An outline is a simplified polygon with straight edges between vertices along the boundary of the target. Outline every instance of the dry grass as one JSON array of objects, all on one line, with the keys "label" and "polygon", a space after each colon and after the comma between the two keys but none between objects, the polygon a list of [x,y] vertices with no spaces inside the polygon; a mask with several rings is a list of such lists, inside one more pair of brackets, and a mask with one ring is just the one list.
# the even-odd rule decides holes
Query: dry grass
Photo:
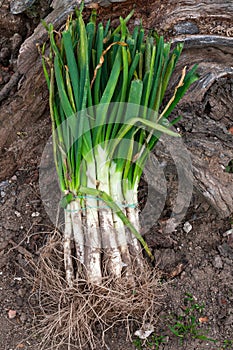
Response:
[{"label": "dry grass", "polygon": [[157,312],[162,293],[159,283],[158,273],[145,263],[145,271],[138,276],[135,276],[135,284],[130,286],[126,278],[122,278],[117,280],[106,278],[101,286],[88,283],[85,279],[80,278],[74,288],[68,288],[65,279],[65,274],[63,264],[62,237],[56,232],[41,252],[38,264],[33,264],[33,269],[35,273],[33,281],[33,291],[39,301],[38,306],[33,308],[36,316],[36,329],[37,339],[40,339],[39,350],[62,349],[96,349],[96,344],[100,344],[105,345],[105,336],[107,332],[117,324],[121,323],[127,331],[127,338],[131,339],[132,332],[135,327],[140,328],[147,323],[155,325],[157,318]]}]

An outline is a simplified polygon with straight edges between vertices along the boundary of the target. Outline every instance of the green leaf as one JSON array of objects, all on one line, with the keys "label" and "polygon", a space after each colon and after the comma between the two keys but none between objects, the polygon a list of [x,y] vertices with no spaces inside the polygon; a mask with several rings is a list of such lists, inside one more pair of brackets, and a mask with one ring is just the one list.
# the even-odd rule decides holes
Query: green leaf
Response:
[{"label": "green leaf", "polygon": [[133,80],[131,83],[130,88],[128,100],[128,103],[140,105],[143,88],[143,83],[142,81],[137,79],[138,80]]},{"label": "green leaf", "polygon": [[195,64],[191,70],[189,71],[185,77],[183,84],[184,85],[178,88],[178,89],[174,100],[164,115],[164,117],[168,117],[169,116],[171,112],[175,107],[184,95],[191,85],[199,79],[199,77],[196,73],[198,66]]},{"label": "green leaf", "polygon": [[72,85],[72,89],[75,101],[76,106],[75,110],[78,110],[79,104],[79,75],[78,68],[74,52],[74,50],[70,31],[64,31],[62,35],[63,36],[63,40],[66,56],[67,63],[71,81]]},{"label": "green leaf", "polygon": [[67,95],[63,78],[62,73],[60,61],[57,55],[56,55],[54,59],[54,67],[56,80],[59,94],[61,104],[65,114],[67,118],[73,115],[75,112],[71,106]]},{"label": "green leaf", "polygon": [[78,47],[78,62],[80,75],[79,90],[79,106],[78,110],[82,110],[86,108],[88,90],[90,87],[89,73],[88,62],[88,44],[87,35],[84,22],[82,17],[80,14],[78,17],[78,26],[80,35]]},{"label": "green leaf", "polygon": [[60,202],[61,209],[62,208],[66,208],[69,203],[73,200],[74,200],[74,198],[73,194],[70,193],[64,196],[63,197]]},{"label": "green leaf", "polygon": [[[96,49],[96,59],[94,65],[94,70],[96,67],[100,62],[101,57],[103,53],[103,45],[104,33],[104,29],[102,24],[101,22],[98,26],[98,28],[96,36],[96,45],[95,43]],[[100,85],[102,69],[102,67],[100,67],[97,72],[96,77],[93,88],[94,90],[94,95],[93,100],[94,98],[94,104],[96,105],[99,103],[101,94]],[[105,79],[109,78],[108,77],[105,71]]]}]

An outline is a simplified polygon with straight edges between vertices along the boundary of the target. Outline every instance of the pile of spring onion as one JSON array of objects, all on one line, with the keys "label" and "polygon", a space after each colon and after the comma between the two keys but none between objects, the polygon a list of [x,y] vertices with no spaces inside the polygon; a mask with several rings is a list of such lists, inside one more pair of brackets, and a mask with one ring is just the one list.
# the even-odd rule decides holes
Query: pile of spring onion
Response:
[{"label": "pile of spring onion", "polygon": [[133,280],[132,261],[136,259],[138,270],[143,266],[142,247],[149,257],[153,258],[148,246],[140,234],[139,211],[137,201],[137,192],[139,183],[146,161],[162,133],[174,136],[179,136],[170,129],[171,123],[167,119],[190,85],[198,79],[195,65],[186,75],[186,67],[181,73],[181,77],[171,99],[163,108],[161,107],[168,84],[184,45],[179,44],[171,51],[171,43],[165,43],[164,38],[150,33],[146,36],[142,26],[136,26],[131,34],[126,25],[134,13],[130,13],[125,19],[119,18],[119,27],[112,29],[110,20],[104,25],[97,22],[97,13],[93,11],[88,23],[84,23],[81,8],[73,16],[69,17],[64,30],[56,32],[51,24],[47,26],[50,42],[50,55],[45,57],[45,44],[42,50],[43,68],[50,94],[49,100],[53,135],[54,157],[61,190],[63,194],[62,204],[65,215],[64,244],[64,259],[67,283],[71,287],[83,273],[90,282],[100,284],[105,275],[120,279],[123,275]]}]

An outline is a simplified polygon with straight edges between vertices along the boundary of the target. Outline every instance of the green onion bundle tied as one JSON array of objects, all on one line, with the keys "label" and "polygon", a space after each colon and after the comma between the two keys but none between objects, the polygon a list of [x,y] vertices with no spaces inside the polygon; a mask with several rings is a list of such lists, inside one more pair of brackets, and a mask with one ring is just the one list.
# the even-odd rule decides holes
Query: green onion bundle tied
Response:
[{"label": "green onion bundle tied", "polygon": [[67,283],[71,287],[79,277],[84,275],[90,282],[100,284],[104,276],[119,278],[124,276],[133,282],[132,261],[136,261],[137,269],[143,268],[142,247],[151,259],[154,259],[146,243],[140,234],[139,213],[137,202],[137,191],[141,175],[150,152],[155,146],[161,134],[166,133],[172,136],[180,136],[169,129],[167,118],[192,83],[198,79],[195,65],[187,74],[185,69],[171,99],[161,112],[161,105],[170,79],[184,45],[178,44],[171,52],[171,43],[165,43],[163,37],[145,36],[144,29],[140,26],[135,28],[131,35],[126,25],[133,13],[124,19],[120,18],[120,25],[113,31],[109,20],[105,26],[101,22],[96,26],[96,12],[92,13],[89,22],[85,25],[82,16],[82,11],[78,9],[74,18],[70,17],[67,21],[65,30],[60,33],[54,32],[52,24],[47,27],[50,40],[50,58],[43,57],[43,67],[50,94],[50,108],[53,133],[54,157],[63,198],[62,203],[65,213],[64,246],[64,259]]}]

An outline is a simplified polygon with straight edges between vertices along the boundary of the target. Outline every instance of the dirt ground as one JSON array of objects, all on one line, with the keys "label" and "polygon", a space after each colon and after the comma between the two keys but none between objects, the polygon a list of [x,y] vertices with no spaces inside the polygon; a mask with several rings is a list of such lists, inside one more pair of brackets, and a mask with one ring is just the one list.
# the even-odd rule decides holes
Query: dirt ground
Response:
[{"label": "dirt ground", "polygon": [[[120,326],[112,330],[107,337],[108,349],[114,350],[147,349],[195,350],[208,349],[214,350],[233,349],[233,234],[231,230],[233,223],[233,217],[221,218],[201,194],[194,190],[189,208],[183,221],[174,232],[163,232],[163,223],[169,216],[169,200],[159,221],[147,234],[146,238],[156,258],[156,267],[161,273],[161,282],[164,287],[164,293],[153,338],[150,345],[139,341],[136,336],[134,345],[126,340],[126,330]],[[2,175],[0,185],[0,350],[31,349],[37,348],[38,339],[30,337],[34,321],[34,308],[38,302],[38,291],[34,290],[23,274],[22,269],[27,269],[29,259],[37,262],[41,249],[53,231],[53,226],[45,211],[41,200],[38,182],[40,158],[44,147],[50,135],[50,124],[48,108],[42,118],[22,129],[18,126],[14,140],[7,150],[6,156],[9,160],[0,171]],[[25,39],[29,37],[39,22],[49,11],[47,2],[37,2],[36,13],[12,15],[9,10],[9,1],[0,1],[0,88],[2,89],[16,70],[16,61],[20,46]],[[131,8],[135,7],[134,21],[141,19],[145,27],[149,29],[154,28],[164,34],[164,28],[155,28],[158,21],[158,8],[162,10],[167,2],[147,1],[129,2],[122,4],[116,4],[112,7],[99,10],[100,16],[116,18],[120,15],[124,16]],[[217,19],[209,22],[200,18],[198,23],[193,22],[192,30],[197,31],[201,34],[212,34],[229,35],[230,23],[219,23]],[[6,108],[17,92],[15,87],[1,102]],[[172,37],[181,29],[172,27],[166,31],[166,37]],[[177,323],[186,325],[185,331],[177,328]],[[166,175],[171,186],[170,174],[168,169]],[[101,345],[97,345],[97,349],[101,349]],[[194,322],[195,326],[189,327]]]}]

